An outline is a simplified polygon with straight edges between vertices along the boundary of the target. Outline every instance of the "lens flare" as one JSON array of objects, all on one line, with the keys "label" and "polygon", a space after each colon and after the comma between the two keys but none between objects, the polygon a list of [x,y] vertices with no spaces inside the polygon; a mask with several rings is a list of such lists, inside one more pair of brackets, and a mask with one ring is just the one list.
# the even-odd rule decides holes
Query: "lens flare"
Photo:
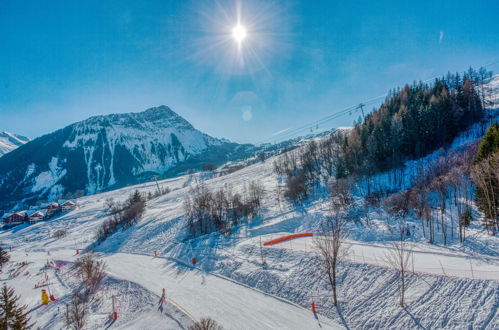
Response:
[{"label": "lens flare", "polygon": [[239,24],[235,26],[232,31],[233,38],[239,43],[240,43],[246,38],[247,34],[246,28],[243,25]]}]

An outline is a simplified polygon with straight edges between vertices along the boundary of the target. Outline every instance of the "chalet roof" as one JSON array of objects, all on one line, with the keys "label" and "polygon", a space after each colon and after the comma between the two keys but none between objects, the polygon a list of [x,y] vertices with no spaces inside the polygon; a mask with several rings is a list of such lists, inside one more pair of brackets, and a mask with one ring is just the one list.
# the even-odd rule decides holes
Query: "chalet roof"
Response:
[{"label": "chalet roof", "polygon": [[29,217],[36,216],[45,216],[46,214],[46,212],[45,211],[37,210],[31,210],[33,211],[29,211],[28,214]]},{"label": "chalet roof", "polygon": [[49,208],[50,207],[57,207],[60,205],[56,202],[52,202],[48,203],[44,203],[40,205],[40,208],[45,209]]},{"label": "chalet roof", "polygon": [[60,200],[58,201],[59,205],[63,206],[61,205],[75,205],[77,204],[75,200]]},{"label": "chalet roof", "polygon": [[5,213],[2,217],[2,219],[6,219],[14,215],[17,215],[23,217],[27,214],[27,211],[19,211],[15,212]]}]

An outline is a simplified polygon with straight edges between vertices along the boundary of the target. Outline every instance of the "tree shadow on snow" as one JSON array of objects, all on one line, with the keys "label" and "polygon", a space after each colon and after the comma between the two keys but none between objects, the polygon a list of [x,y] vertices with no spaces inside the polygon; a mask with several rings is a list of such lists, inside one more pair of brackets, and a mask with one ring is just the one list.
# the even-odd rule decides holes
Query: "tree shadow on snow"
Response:
[{"label": "tree shadow on snow", "polygon": [[418,319],[406,308],[408,307],[403,307],[403,309],[412,319],[415,323],[417,325],[418,329],[422,329],[426,330],[426,328],[422,326]]},{"label": "tree shadow on snow", "polygon": [[341,307],[341,303],[339,303],[336,307],[337,312],[344,327],[348,330],[350,330],[350,329],[346,320],[344,317]]}]

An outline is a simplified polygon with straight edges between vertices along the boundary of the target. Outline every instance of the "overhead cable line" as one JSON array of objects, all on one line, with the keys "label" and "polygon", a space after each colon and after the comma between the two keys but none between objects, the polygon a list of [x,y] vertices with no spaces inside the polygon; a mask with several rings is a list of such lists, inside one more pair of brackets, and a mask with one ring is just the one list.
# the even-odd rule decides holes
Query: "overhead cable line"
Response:
[{"label": "overhead cable line", "polygon": [[[277,140],[282,141],[294,137],[299,133],[311,130],[312,131],[318,129],[319,125],[321,125],[330,121],[346,115],[350,115],[354,112],[361,110],[364,120],[364,107],[380,100],[387,97],[389,94],[388,93],[363,101],[358,104],[347,107],[316,120],[292,129],[287,129],[278,134],[273,135],[265,139],[258,142],[257,144],[270,143]],[[488,68],[499,64],[499,57],[489,63],[481,66],[480,67]],[[422,81],[423,82],[428,82],[437,79],[443,75],[438,75]]]}]

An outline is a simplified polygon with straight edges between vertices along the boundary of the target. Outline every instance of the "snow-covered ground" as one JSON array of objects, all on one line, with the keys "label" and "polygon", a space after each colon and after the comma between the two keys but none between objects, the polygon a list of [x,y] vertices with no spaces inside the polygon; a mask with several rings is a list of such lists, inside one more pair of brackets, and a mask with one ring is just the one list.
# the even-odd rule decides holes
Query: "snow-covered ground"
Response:
[{"label": "snow-covered ground", "polygon": [[[311,230],[326,213],[326,204],[319,200],[302,209],[296,209],[278,197],[278,179],[272,171],[272,158],[228,175],[207,179],[206,184],[212,189],[230,185],[235,191],[251,180],[259,180],[265,187],[265,202],[260,216],[237,228],[227,237],[216,232],[191,241],[186,240],[183,202],[194,177],[185,176],[158,182],[160,186],[172,189],[170,193],[149,201],[143,219],[135,226],[112,236],[97,248],[107,262],[109,278],[103,286],[103,303],[96,307],[89,328],[102,328],[109,326],[110,296],[115,294],[120,302],[120,318],[111,328],[137,328],[152,329],[185,327],[194,319],[210,316],[229,329],[303,329],[343,327],[348,328],[388,327],[393,328],[497,328],[499,321],[497,311],[499,296],[499,262],[497,238],[488,236],[478,228],[470,230],[464,247],[455,242],[447,246],[429,244],[422,240],[414,240],[414,273],[406,310],[397,306],[397,283],[394,272],[386,267],[384,257],[390,246],[386,235],[381,234],[385,218],[371,214],[372,222],[380,226],[370,228],[359,226],[357,235],[350,241],[351,253],[340,269],[340,309],[332,306],[328,286],[317,270],[312,238],[302,238],[259,250],[261,242],[287,234]],[[94,234],[99,224],[107,218],[104,206],[106,199],[124,200],[135,189],[145,192],[157,190],[156,183],[149,183],[82,198],[78,209],[51,221],[17,227],[0,233],[1,245],[14,247],[13,262],[29,261],[29,276],[21,275],[8,281],[23,298],[23,302],[34,308],[33,317],[42,328],[55,329],[63,327],[62,311],[73,281],[47,271],[55,283],[49,287],[61,301],[39,308],[40,289],[32,289],[46,271],[36,275],[47,259],[74,262],[76,249],[82,250],[94,243]],[[157,304],[163,287],[169,300],[164,312],[158,311]],[[67,230],[67,236],[61,239],[50,238],[57,229]],[[309,309],[312,302],[316,303],[318,311],[317,319]],[[192,256],[197,258],[196,268],[189,266]],[[262,252],[267,265],[261,265]],[[379,241],[371,239],[373,230]],[[493,251],[486,251],[485,245],[491,246]],[[155,250],[161,257],[152,257]]]},{"label": "snow-covered ground", "polygon": [[[417,230],[412,232],[410,243],[414,251],[406,308],[397,306],[397,274],[386,265],[385,258],[391,247],[393,219],[379,208],[368,211],[369,225],[363,222],[350,225],[350,255],[340,264],[339,293],[340,304],[337,308],[332,305],[330,290],[324,278],[317,270],[317,259],[312,238],[302,238],[267,247],[261,247],[262,242],[292,233],[315,231],[319,221],[327,215],[327,201],[319,198],[298,209],[282,199],[279,179],[272,171],[272,158],[223,176],[204,176],[211,191],[225,186],[239,192],[248,181],[258,180],[266,190],[263,206],[259,216],[235,228],[230,235],[215,233],[191,240],[187,238],[183,203],[198,175],[183,176],[158,182],[161,187],[171,189],[171,193],[149,200],[142,220],[133,227],[115,234],[98,246],[94,246],[96,228],[108,217],[105,205],[107,199],[124,200],[136,189],[145,193],[157,190],[155,181],[78,199],[79,208],[50,221],[21,226],[0,232],[0,245],[13,248],[12,260],[0,275],[0,279],[13,286],[32,311],[33,320],[43,329],[64,329],[63,309],[77,283],[69,268],[77,251],[93,246],[106,262],[108,276],[98,294],[99,302],[94,304],[87,329],[165,329],[186,328],[195,320],[209,316],[228,329],[285,329],[350,328],[354,329],[393,328],[499,329],[499,238],[488,235],[476,221],[468,228],[466,241],[462,245],[455,236],[446,244],[429,244]],[[60,300],[40,308],[40,289],[34,287],[48,275],[48,289]],[[456,148],[479,138],[475,127],[458,138],[452,148]],[[117,322],[109,323],[112,295],[119,300],[119,317]],[[16,278],[5,280],[20,267],[15,264],[24,261],[30,263]],[[61,265],[60,271],[41,269],[47,261]],[[167,304],[161,309],[159,305],[162,288],[166,288]],[[60,229],[68,231],[64,238],[54,239],[52,234]],[[312,301],[316,304],[318,314],[314,315],[310,308]],[[195,266],[190,263],[193,256],[198,260]],[[156,250],[160,257],[152,256]]]}]

